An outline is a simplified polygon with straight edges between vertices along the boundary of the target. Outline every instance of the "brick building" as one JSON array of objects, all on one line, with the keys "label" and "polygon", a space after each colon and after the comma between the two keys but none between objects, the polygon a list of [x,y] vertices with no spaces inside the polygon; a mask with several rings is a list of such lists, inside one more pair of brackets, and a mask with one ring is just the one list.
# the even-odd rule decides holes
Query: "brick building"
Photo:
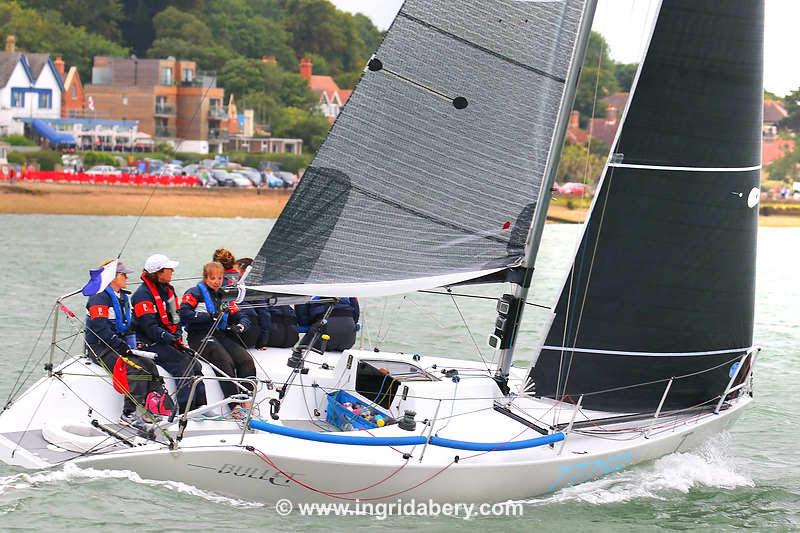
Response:
[{"label": "brick building", "polygon": [[91,97],[95,115],[106,119],[139,121],[139,130],[160,139],[169,140],[208,140],[210,151],[214,151],[222,143],[223,133],[227,131],[228,117],[223,107],[224,90],[216,86],[216,78],[213,74],[198,72],[195,62],[173,59],[144,59],[98,56],[93,60],[92,83],[84,86],[86,97]]}]

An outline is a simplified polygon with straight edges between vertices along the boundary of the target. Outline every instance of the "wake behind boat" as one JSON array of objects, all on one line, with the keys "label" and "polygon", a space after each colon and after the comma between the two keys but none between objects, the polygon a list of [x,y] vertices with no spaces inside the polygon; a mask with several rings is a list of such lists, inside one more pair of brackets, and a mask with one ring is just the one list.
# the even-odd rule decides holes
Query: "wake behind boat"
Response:
[{"label": "wake behind boat", "polygon": [[733,423],[752,400],[752,374],[758,350],[752,343],[755,248],[759,178],[763,4],[753,0],[730,2],[667,0],[662,4],[572,266],[542,346],[527,369],[512,365],[516,337],[526,304],[554,176],[594,11],[594,1],[534,2],[506,1],[431,3],[408,0],[239,288],[239,305],[265,298],[271,305],[301,302],[316,294],[332,305],[340,296],[380,296],[473,282],[506,282],[510,288],[499,297],[490,345],[498,351],[498,365],[434,355],[358,351],[317,353],[309,348],[252,353],[258,372],[250,419],[233,420],[211,367],[203,368],[207,405],[161,424],[149,435],[115,423],[123,403],[104,370],[75,353],[6,407],[0,418],[0,456],[6,463],[42,469],[64,463],[135,471],[143,477],[184,481],[203,489],[250,500],[392,500],[411,497],[460,502],[524,499],[694,446]]}]

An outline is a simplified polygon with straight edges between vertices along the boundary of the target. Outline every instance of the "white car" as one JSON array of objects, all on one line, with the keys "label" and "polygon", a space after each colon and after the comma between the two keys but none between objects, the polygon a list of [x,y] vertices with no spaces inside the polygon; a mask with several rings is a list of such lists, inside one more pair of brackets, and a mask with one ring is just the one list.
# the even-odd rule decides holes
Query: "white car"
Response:
[{"label": "white car", "polygon": [[122,174],[117,168],[107,165],[98,165],[90,168],[85,174],[92,175],[111,175],[118,176]]}]

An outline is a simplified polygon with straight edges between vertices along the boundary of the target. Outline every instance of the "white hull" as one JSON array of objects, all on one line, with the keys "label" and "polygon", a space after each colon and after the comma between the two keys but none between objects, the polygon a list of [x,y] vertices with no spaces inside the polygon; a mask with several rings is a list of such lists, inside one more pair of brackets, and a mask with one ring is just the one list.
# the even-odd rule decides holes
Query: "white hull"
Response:
[{"label": "white hull", "polygon": [[[45,377],[0,416],[0,459],[9,464],[33,468],[48,468],[66,461],[85,467],[136,471],[142,478],[180,481],[213,492],[245,500],[274,502],[282,498],[298,501],[432,499],[438,502],[480,502],[524,499],[595,478],[664,455],[692,448],[732,424],[752,400],[745,391],[717,414],[707,411],[592,428],[612,433],[600,435],[587,431],[571,431],[564,442],[514,451],[475,452],[434,446],[376,447],[315,442],[258,431],[243,432],[235,420],[189,420],[185,436],[174,451],[162,443],[138,439],[133,449],[99,432],[79,434],[75,427],[87,427],[93,417],[106,424],[119,416],[122,401],[96,367],[83,359],[62,364],[62,381]],[[259,393],[262,418],[271,423],[306,429],[325,424],[326,390],[355,388],[355,372],[360,360],[404,361],[427,368],[458,368],[462,378],[458,386],[458,397],[468,399],[453,402],[455,383],[432,370],[438,381],[406,383],[413,389],[406,400],[396,398],[399,409],[412,408],[417,411],[417,431],[409,432],[392,425],[370,431],[371,436],[399,436],[426,435],[429,429],[421,421],[437,419],[432,433],[448,438],[476,442],[503,442],[529,439],[541,436],[525,425],[492,409],[494,398],[502,398],[495,384],[475,362],[427,358],[415,363],[409,355],[353,351],[349,353],[320,356],[308,374],[296,379],[282,403],[280,422],[269,418],[267,400],[278,395],[264,385]],[[516,397],[513,408],[527,418],[553,424],[609,416],[542,399]],[[256,351],[262,379],[268,375],[276,384],[284,383],[291,373],[286,364],[287,350]],[[222,398],[218,386],[208,381],[209,402]],[[56,442],[74,451],[91,450],[86,456],[52,445]],[[521,384],[522,371],[514,370],[516,387]],[[175,424],[165,428],[173,437],[179,430]],[[364,432],[339,432],[345,435],[370,436]],[[323,370],[321,363],[326,361],[332,368]]]}]

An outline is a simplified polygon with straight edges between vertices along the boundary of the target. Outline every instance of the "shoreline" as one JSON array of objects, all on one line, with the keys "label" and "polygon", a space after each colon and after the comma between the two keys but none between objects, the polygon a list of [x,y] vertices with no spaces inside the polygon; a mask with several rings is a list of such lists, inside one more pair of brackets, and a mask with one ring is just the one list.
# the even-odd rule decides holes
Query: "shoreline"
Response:
[{"label": "shoreline", "polygon": [[[33,214],[119,216],[163,216],[237,218],[277,218],[291,195],[291,190],[207,188],[155,188],[115,185],[92,185],[19,182],[13,185],[6,183],[0,184],[0,214]],[[584,208],[569,209],[561,205],[550,205],[547,218],[549,223],[583,223],[588,210]],[[800,227],[800,216],[773,215],[759,217],[759,227]]]}]

